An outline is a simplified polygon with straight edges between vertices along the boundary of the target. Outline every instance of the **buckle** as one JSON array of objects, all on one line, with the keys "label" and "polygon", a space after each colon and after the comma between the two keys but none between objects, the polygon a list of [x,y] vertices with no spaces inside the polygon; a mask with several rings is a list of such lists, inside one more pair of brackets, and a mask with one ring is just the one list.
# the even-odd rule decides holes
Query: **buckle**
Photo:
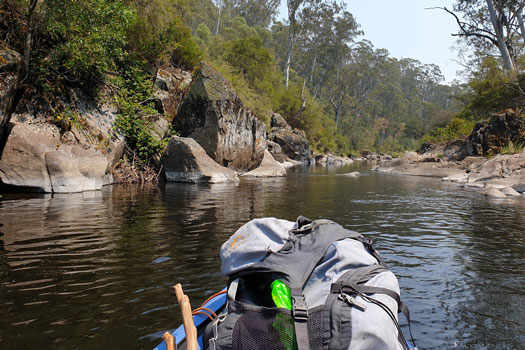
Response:
[{"label": "buckle", "polygon": [[296,296],[294,297],[293,298],[293,304],[292,315],[295,321],[302,321],[306,322],[308,319],[308,311],[306,303],[304,296]]}]

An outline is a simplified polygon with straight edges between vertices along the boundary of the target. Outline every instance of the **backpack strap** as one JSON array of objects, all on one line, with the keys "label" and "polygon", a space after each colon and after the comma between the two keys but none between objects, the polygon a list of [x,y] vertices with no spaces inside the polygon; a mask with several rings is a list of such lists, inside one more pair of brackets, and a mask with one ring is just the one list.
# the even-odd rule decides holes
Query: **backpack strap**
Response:
[{"label": "backpack strap", "polygon": [[310,341],[308,329],[308,310],[305,298],[302,293],[302,289],[295,288],[291,290],[292,296],[292,314],[294,321],[294,325],[298,349],[299,350],[310,350]]},{"label": "backpack strap", "polygon": [[[408,308],[402,301],[399,294],[391,289],[365,285],[366,282],[380,273],[388,271],[388,269],[382,265],[370,265],[346,273],[339,278],[340,282],[333,283],[331,287],[331,293],[338,293],[345,292],[345,288],[354,293],[361,294],[383,294],[388,296],[395,300],[398,306],[398,312],[403,313],[408,322],[409,331],[412,343],[416,345],[412,334],[411,325],[410,313]],[[402,344],[406,342],[402,336],[401,330],[399,330],[400,340]]]}]

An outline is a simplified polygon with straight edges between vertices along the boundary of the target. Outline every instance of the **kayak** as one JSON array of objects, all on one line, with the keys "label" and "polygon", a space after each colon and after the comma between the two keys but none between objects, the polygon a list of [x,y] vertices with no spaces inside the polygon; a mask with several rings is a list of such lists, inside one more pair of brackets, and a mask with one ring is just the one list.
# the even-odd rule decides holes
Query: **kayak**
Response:
[{"label": "kayak", "polygon": [[[224,289],[214,294],[209,298],[198,308],[193,311],[193,319],[196,329],[197,327],[198,341],[198,350],[204,350],[203,341],[204,329],[213,318],[222,311],[226,305],[227,299],[227,290]],[[185,347],[186,336],[183,324],[176,329],[176,330],[171,333],[175,340],[178,350],[183,346]],[[154,350],[166,350],[166,344],[163,340]],[[410,349],[417,350],[409,341],[408,343]]]},{"label": "kayak", "polygon": [[[200,350],[204,349],[203,344],[203,333],[204,329],[213,316],[220,313],[225,307],[227,299],[226,289],[214,294],[209,298],[198,308],[193,311],[193,320],[197,329],[198,339],[198,349]],[[171,333],[174,338],[178,349],[185,343],[186,336],[184,326],[180,325],[176,330]],[[166,344],[163,340],[158,346],[153,349],[155,350],[166,350]]]}]

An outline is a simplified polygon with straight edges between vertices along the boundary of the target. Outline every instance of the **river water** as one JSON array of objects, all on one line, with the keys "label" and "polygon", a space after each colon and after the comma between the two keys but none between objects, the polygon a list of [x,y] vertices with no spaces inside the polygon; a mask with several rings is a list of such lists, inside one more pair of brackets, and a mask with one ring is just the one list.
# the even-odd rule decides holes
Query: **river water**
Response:
[{"label": "river water", "polygon": [[[386,175],[364,172],[364,176],[356,179],[334,175],[356,169],[348,168],[335,171],[296,169],[287,178],[244,181],[237,185],[197,185],[169,184],[160,188],[143,189],[127,186],[106,187],[103,191],[64,195],[5,195],[0,201],[0,304],[0,349],[151,349],[165,330],[174,328],[180,321],[179,310],[168,288],[175,283],[181,282],[194,305],[224,286],[224,280],[219,271],[218,248],[241,225],[252,218],[270,216],[293,220],[301,214],[311,218],[329,218],[372,237],[391,270],[399,277],[403,299],[410,309],[413,320],[413,332],[420,349],[524,349],[525,338],[525,200],[492,202],[475,192],[468,192],[433,179]],[[401,315],[403,327],[406,331],[406,323]]]}]

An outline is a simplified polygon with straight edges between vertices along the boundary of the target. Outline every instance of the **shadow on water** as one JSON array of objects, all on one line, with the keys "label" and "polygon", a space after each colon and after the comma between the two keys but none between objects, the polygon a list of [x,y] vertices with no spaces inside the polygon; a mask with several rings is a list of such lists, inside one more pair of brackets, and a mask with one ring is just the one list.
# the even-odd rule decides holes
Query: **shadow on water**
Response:
[{"label": "shadow on water", "polygon": [[[391,176],[369,173],[357,178],[334,176],[333,170],[300,168],[290,172],[287,178],[242,181],[238,184],[193,185],[169,184],[161,188],[142,189],[130,186],[107,187],[103,191],[69,195],[7,195],[0,203],[0,266],[0,347],[4,349],[24,348],[29,344],[38,344],[42,348],[64,349],[109,347],[118,348],[152,348],[164,330],[175,327],[180,321],[178,309],[169,293],[169,286],[181,281],[194,304],[224,286],[218,259],[219,246],[241,225],[254,217],[273,216],[293,220],[299,215],[330,218],[376,239],[376,245],[393,271],[399,276],[404,298],[413,313],[415,334],[420,349],[463,348],[518,348],[525,340],[524,300],[525,237],[522,229],[525,219],[525,206],[514,203],[492,203],[476,193],[465,192],[432,179]],[[357,169],[358,166],[334,171],[343,173]]]}]

